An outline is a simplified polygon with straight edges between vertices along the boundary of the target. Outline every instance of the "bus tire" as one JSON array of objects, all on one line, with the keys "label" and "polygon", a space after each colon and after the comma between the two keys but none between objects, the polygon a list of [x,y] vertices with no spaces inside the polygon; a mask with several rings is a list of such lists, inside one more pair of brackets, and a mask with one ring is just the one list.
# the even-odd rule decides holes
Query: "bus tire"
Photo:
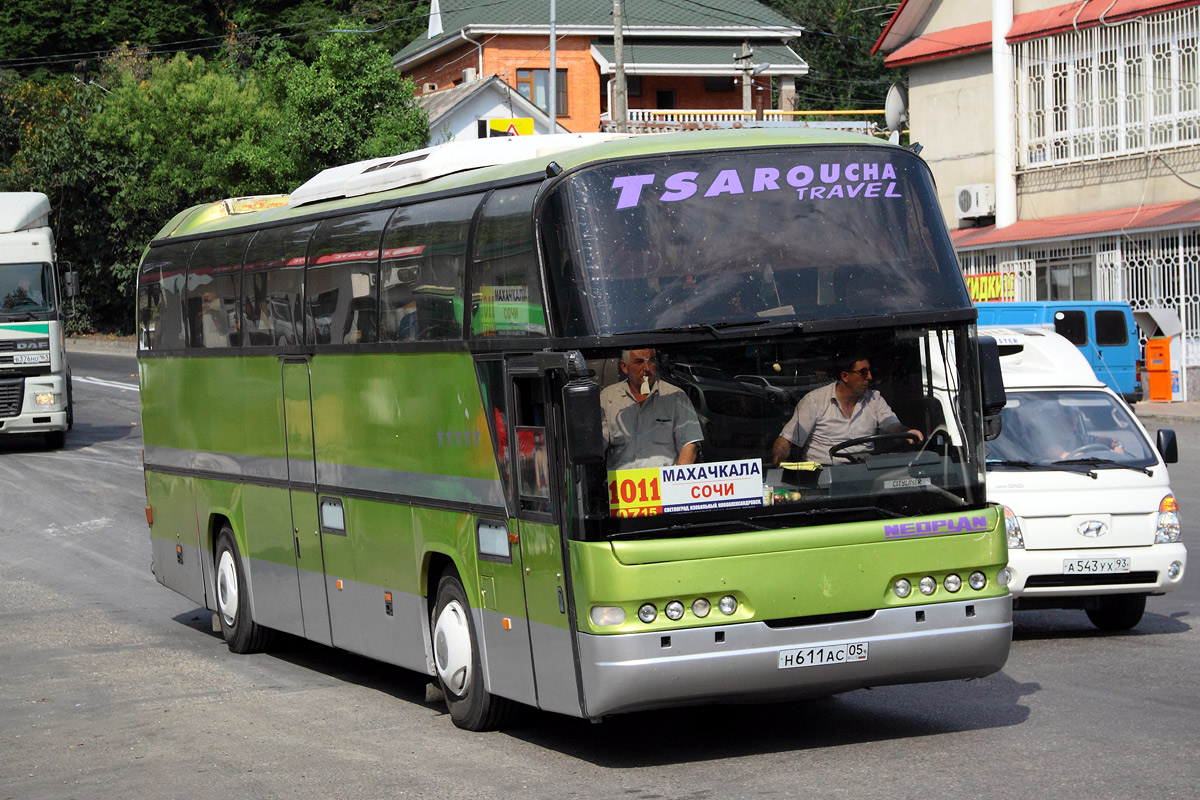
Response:
[{"label": "bus tire", "polygon": [[1106,631],[1119,631],[1131,629],[1138,624],[1144,613],[1147,595],[1141,594],[1106,595],[1098,598],[1095,607],[1086,608],[1087,617],[1098,629]]},{"label": "bus tire", "polygon": [[245,654],[263,650],[269,642],[271,630],[255,623],[251,616],[248,591],[244,569],[232,529],[226,521],[221,527],[218,534],[215,563],[215,593],[218,616],[224,638],[231,652]]},{"label": "bus tire", "polygon": [[477,637],[465,591],[457,574],[451,571],[444,574],[439,582],[431,630],[436,672],[450,714],[455,725],[466,730],[485,731],[501,727],[512,714],[512,701],[492,695],[485,690]]}]

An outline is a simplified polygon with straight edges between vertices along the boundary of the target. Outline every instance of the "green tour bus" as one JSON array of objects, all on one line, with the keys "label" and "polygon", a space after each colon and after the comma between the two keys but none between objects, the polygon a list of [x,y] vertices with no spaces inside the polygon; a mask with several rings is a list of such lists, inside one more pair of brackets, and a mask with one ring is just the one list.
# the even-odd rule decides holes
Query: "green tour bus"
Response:
[{"label": "green tour bus", "polygon": [[[983,442],[1003,402],[994,347],[980,338],[925,162],[905,148],[848,133],[744,130],[638,136],[591,134],[509,138],[453,144],[326,170],[290,195],[229,199],[182,211],[150,243],[140,266],[137,303],[147,513],[157,581],[214,612],[232,651],[262,650],[279,630],[426,674],[439,683],[455,724],[474,731],[500,726],[517,703],[595,721],[619,712],[698,703],[776,701],[897,683],[976,678],[1001,669],[1012,641],[1004,521],[985,499]],[[834,464],[772,458],[772,446],[800,396],[833,381],[832,360],[853,351],[872,361],[874,385],[905,425],[924,435],[882,433],[848,448]],[[659,381],[684,393],[700,432],[696,463],[611,463],[602,389],[621,380],[622,353],[653,348]],[[672,432],[655,418],[647,442],[668,443]]]}]

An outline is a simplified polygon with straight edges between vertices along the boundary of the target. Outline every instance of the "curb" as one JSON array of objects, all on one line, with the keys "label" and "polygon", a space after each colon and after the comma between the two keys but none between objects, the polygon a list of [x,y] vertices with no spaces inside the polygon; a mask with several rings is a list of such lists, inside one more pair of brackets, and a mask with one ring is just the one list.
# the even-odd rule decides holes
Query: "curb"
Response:
[{"label": "curb", "polygon": [[75,352],[101,354],[123,355],[131,357],[136,357],[136,344],[130,341],[95,339],[67,337],[64,341],[67,353]]}]

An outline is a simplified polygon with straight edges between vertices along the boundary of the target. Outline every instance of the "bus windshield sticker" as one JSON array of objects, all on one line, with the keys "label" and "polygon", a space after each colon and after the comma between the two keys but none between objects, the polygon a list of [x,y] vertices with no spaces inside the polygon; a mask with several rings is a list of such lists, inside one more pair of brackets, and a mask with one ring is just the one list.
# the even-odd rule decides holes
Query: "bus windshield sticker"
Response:
[{"label": "bus windshield sticker", "polygon": [[[815,166],[795,165],[782,174],[779,168],[763,166],[752,168],[720,170],[715,176],[701,181],[699,172],[681,171],[665,177],[659,190],[655,191],[659,181],[656,174],[627,175],[614,177],[611,189],[618,192],[615,209],[635,207],[648,196],[661,202],[683,201],[693,197],[703,188],[703,197],[711,197],[782,190],[781,181],[797,193],[797,199],[831,199],[864,197],[869,198],[902,198],[895,169],[891,163],[843,163],[821,163]],[[649,186],[650,192],[642,191]]]},{"label": "bus windshield sticker", "polygon": [[650,516],[666,513],[690,512],[745,507],[762,506],[764,501],[761,459],[746,459],[711,463],[608,471],[610,515],[614,517]]}]

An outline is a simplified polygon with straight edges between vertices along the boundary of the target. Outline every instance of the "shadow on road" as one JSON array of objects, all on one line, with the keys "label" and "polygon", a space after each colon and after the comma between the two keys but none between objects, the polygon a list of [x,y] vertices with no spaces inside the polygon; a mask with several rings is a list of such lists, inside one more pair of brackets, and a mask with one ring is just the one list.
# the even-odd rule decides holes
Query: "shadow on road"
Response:
[{"label": "shadow on road", "polygon": [[[1040,690],[1039,683],[1018,683],[1002,671],[984,679],[884,687],[814,700],[755,705],[711,705],[624,714],[606,718],[601,724],[526,708],[501,734],[605,768],[622,769],[711,761],[756,754],[814,751],[847,745],[1014,726],[1025,722],[1029,712],[1021,699]],[[327,676],[378,691],[397,700],[443,711],[444,704],[427,693],[428,676],[281,634],[269,652],[251,658],[275,658]],[[212,612],[198,609],[174,619],[211,637],[214,646],[224,647],[221,634],[212,631]],[[446,714],[444,725],[454,725]]]},{"label": "shadow on road", "polygon": [[1083,610],[1028,610],[1013,612],[1014,641],[1057,639],[1106,639],[1112,637],[1142,637],[1186,633],[1193,629],[1184,619],[1190,615],[1185,611],[1166,615],[1146,612],[1139,624],[1131,630],[1114,632],[1102,631],[1094,627]]}]

